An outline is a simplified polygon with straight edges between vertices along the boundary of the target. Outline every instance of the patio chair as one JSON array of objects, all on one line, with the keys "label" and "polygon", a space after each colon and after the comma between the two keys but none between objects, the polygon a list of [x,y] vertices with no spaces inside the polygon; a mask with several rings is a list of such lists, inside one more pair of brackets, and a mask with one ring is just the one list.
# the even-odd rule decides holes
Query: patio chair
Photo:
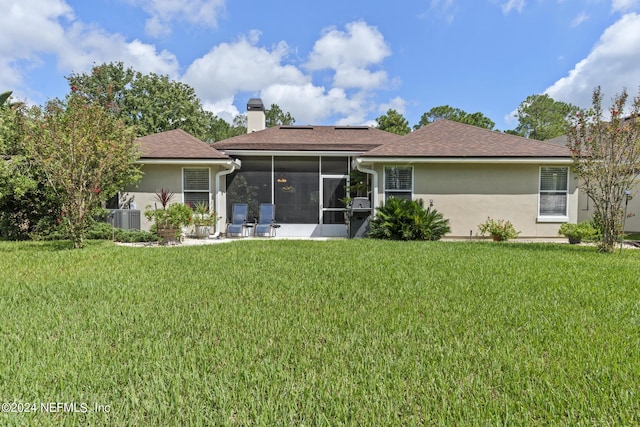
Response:
[{"label": "patio chair", "polygon": [[230,223],[228,223],[226,233],[228,237],[234,235],[242,237],[246,236],[247,227],[248,205],[243,203],[235,203],[232,207],[232,217]]},{"label": "patio chair", "polygon": [[258,221],[255,227],[254,234],[257,236],[263,236],[274,237],[276,233],[276,229],[280,226],[275,222],[275,205],[268,203],[264,203],[259,205],[259,216]]}]

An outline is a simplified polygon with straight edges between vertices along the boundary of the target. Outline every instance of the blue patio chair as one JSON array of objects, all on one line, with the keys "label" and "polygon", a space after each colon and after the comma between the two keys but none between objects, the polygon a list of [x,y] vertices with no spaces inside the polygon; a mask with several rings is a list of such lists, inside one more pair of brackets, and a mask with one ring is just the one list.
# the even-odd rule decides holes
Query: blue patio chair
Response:
[{"label": "blue patio chair", "polygon": [[232,215],[231,222],[227,226],[227,230],[226,232],[227,236],[234,235],[244,237],[246,233],[247,227],[248,205],[243,203],[235,203],[232,207]]},{"label": "blue patio chair", "polygon": [[256,236],[263,236],[274,237],[276,233],[276,229],[279,227],[275,221],[275,205],[268,203],[264,203],[259,205],[259,217],[254,232]]}]

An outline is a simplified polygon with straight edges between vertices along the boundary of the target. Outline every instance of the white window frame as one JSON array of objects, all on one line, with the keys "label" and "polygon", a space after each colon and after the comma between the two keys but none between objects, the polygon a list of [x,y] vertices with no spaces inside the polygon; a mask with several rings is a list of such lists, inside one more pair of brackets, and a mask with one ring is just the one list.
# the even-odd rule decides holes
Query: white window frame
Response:
[{"label": "white window frame", "polygon": [[[413,166],[405,165],[385,165],[383,168],[383,177],[384,197],[385,203],[388,198],[390,193],[407,193],[409,196],[409,200],[413,200],[414,184],[414,170]],[[410,169],[411,173],[411,184],[410,189],[399,189],[387,188],[387,168],[397,168]]]},{"label": "white window frame", "polygon": [[[569,220],[568,214],[569,208],[569,198],[570,176],[570,169],[566,166],[542,166],[539,168],[538,181],[538,191],[537,222],[568,222]],[[561,193],[563,190],[542,190],[542,177],[543,169],[550,169],[548,168],[559,169],[564,169],[566,173],[566,188],[564,191],[566,199],[564,215],[545,215],[541,213],[541,198],[544,193]]]},{"label": "white window frame", "polygon": [[[209,167],[182,167],[182,198],[183,203],[187,203],[186,199],[185,194],[190,193],[199,193],[206,194],[207,205],[212,209],[211,194],[211,173]],[[207,189],[192,189],[186,188],[185,173],[189,170],[206,170],[207,174]],[[191,207],[194,208],[194,206]]]}]

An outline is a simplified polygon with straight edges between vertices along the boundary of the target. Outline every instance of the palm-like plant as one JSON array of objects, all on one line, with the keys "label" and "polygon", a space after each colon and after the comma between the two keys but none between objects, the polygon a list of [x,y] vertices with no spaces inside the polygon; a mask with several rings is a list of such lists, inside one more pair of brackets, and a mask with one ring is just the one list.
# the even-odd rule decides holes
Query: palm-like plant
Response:
[{"label": "palm-like plant", "polygon": [[415,200],[409,200],[391,197],[387,200],[386,204],[377,210],[377,216],[371,222],[368,236],[372,238],[395,240],[439,240],[442,236],[450,231],[449,220],[444,218],[443,214],[430,207],[425,209],[422,199]]}]

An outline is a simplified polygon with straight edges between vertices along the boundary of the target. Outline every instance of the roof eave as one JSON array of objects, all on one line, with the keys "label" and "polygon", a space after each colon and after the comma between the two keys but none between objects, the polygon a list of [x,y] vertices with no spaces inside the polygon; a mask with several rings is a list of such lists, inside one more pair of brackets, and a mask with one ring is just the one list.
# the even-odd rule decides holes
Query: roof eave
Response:
[{"label": "roof eave", "polygon": [[378,163],[409,163],[413,164],[432,163],[441,163],[458,164],[462,163],[485,164],[557,164],[569,165],[573,163],[571,157],[400,157],[394,156],[372,157],[363,156],[356,159],[358,162],[367,164]]},{"label": "roof eave", "polygon": [[229,158],[223,159],[214,159],[192,158],[140,158],[134,163],[139,164],[151,164],[174,165],[186,165],[184,164],[193,165],[227,165],[232,164],[233,160]]},{"label": "roof eave", "polygon": [[318,155],[327,156],[354,156],[361,155],[367,151],[354,151],[330,150],[326,151],[320,150],[245,150],[231,149],[229,150],[220,150],[228,155],[239,156],[243,155],[256,156],[320,156]]}]

